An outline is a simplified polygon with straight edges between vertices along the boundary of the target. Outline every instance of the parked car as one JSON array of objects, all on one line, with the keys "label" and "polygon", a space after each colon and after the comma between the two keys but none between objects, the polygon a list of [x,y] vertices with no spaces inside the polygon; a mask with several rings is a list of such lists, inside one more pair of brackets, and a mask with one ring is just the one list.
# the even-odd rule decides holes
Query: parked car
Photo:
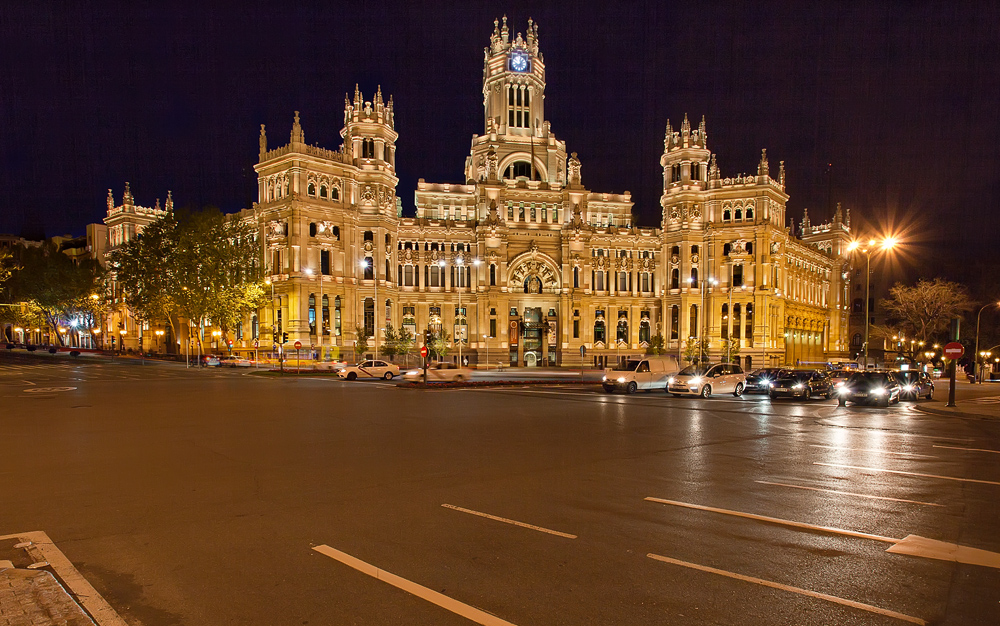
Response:
[{"label": "parked car", "polygon": [[859,404],[877,404],[884,407],[899,402],[901,388],[893,373],[886,371],[871,371],[854,372],[845,384],[838,389],[839,406],[846,406],[848,401]]},{"label": "parked car", "polygon": [[819,395],[828,399],[832,397],[833,389],[830,377],[825,370],[785,370],[781,376],[773,382],[769,391],[769,396],[772,400],[780,398],[793,398],[800,397],[806,399]]},{"label": "parked car", "polygon": [[215,355],[204,355],[202,358],[202,365],[209,367],[217,367],[221,365],[220,359]]},{"label": "parked car", "polygon": [[916,399],[923,397],[929,400],[933,398],[934,388],[935,386],[933,380],[924,372],[917,370],[908,370],[904,371],[894,371],[893,375],[901,386],[900,399]]},{"label": "parked car", "polygon": [[668,390],[673,396],[692,395],[699,395],[704,398],[708,398],[714,393],[730,393],[738,397],[742,395],[745,388],[746,375],[738,364],[723,364],[711,365],[690,365],[668,379]]},{"label": "parked car", "polygon": [[744,392],[748,394],[753,393],[759,393],[768,394],[772,383],[782,375],[786,371],[782,368],[761,368],[747,375],[745,382],[745,387]]},{"label": "parked car", "polygon": [[349,365],[337,371],[338,376],[347,380],[355,380],[361,378],[382,378],[386,380],[391,380],[394,376],[398,376],[400,372],[397,365],[378,360],[367,360],[354,365]]},{"label": "parked car", "polygon": [[[465,367],[461,367],[453,363],[443,362],[433,362],[428,364],[427,371],[427,382],[463,382],[471,379],[473,371]],[[404,375],[404,380],[412,382],[423,382],[424,369],[414,369],[407,371]]]},{"label": "parked car", "polygon": [[607,370],[602,378],[602,385],[604,390],[609,393],[613,393],[616,389],[631,394],[638,390],[667,389],[667,382],[670,376],[677,373],[679,369],[676,356],[653,356],[640,359],[628,359],[617,366]]},{"label": "parked car", "polygon": [[250,360],[236,355],[230,355],[232,356],[227,356],[220,359],[220,365],[233,368],[240,367],[252,367],[254,363]]}]

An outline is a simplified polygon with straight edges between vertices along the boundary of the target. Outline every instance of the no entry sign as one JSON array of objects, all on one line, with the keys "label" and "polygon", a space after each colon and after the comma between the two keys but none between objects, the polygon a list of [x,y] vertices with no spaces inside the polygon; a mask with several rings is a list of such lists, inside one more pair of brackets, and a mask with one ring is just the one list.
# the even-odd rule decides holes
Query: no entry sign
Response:
[{"label": "no entry sign", "polygon": [[944,357],[951,359],[956,359],[961,358],[964,354],[964,346],[960,343],[956,342],[952,342],[945,345],[943,351]]},{"label": "no entry sign", "polygon": [[301,349],[302,345],[301,341],[297,341],[294,343],[294,347],[296,350]]},{"label": "no entry sign", "polygon": [[422,357],[427,357],[428,353],[428,349],[426,346],[422,346],[420,350],[420,353]]}]

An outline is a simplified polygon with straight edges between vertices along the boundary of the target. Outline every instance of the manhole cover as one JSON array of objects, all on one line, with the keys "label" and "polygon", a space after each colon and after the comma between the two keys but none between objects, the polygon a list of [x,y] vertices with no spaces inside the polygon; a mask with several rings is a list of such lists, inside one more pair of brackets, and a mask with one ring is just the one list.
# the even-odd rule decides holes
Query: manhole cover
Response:
[{"label": "manhole cover", "polygon": [[44,393],[61,392],[75,390],[78,388],[74,387],[31,387],[33,388],[24,389],[23,392],[26,393]]}]

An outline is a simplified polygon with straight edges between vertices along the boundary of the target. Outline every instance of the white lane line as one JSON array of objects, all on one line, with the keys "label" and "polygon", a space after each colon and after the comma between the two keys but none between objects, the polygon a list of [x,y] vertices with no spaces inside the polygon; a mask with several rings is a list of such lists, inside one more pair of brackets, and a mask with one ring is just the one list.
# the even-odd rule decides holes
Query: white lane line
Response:
[{"label": "white lane line", "polygon": [[880,472],[940,479],[983,484],[1000,485],[1000,482],[976,479],[954,477],[894,470],[879,468],[827,463],[817,462],[812,463],[816,465],[868,471]]},{"label": "white lane line", "polygon": [[984,452],[991,453],[1000,454],[1000,450],[983,449],[971,448],[937,445],[933,445],[933,447],[938,448],[968,451]]},{"label": "white lane line", "polygon": [[325,545],[312,547],[312,549],[357,570],[452,612],[472,621],[487,626],[514,626],[513,624],[490,614],[411,581],[377,568],[372,565],[345,553]]},{"label": "white lane line", "polygon": [[732,572],[654,554],[648,552],[647,557],[659,561],[756,584],[776,589],[790,592],[854,608],[920,625],[926,625],[926,621],[922,619],[886,609],[826,594]]},{"label": "white lane line", "polygon": [[892,455],[900,455],[925,458],[940,458],[933,455],[927,455],[904,452],[897,452],[875,449],[861,449],[815,444],[810,444],[811,447],[825,448],[835,450],[868,452]]},{"label": "white lane line", "polygon": [[571,539],[579,538],[575,535],[561,532],[529,524],[468,509],[448,504],[442,504],[441,506],[449,509],[466,513],[501,522],[542,532]]},{"label": "white lane line", "polygon": [[757,480],[755,482],[762,484],[786,487],[824,492],[865,498],[891,501],[931,506],[941,507],[946,506],[941,504],[889,497],[872,495],[836,490],[819,488],[807,486]]},{"label": "white lane line", "polygon": [[1000,569],[1000,553],[993,552],[930,539],[914,535],[909,535],[897,544],[889,548],[887,552],[983,566]]},{"label": "white lane line", "polygon": [[900,539],[831,527],[821,526],[777,518],[695,504],[649,497],[644,500],[675,506],[718,513],[792,527],[873,540],[888,543],[899,543]]}]

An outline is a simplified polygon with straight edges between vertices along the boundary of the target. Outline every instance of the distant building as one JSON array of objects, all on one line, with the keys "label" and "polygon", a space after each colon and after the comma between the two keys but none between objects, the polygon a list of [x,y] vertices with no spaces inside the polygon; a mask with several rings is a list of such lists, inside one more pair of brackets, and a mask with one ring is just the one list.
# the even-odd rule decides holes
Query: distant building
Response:
[{"label": "distant building", "polygon": [[258,202],[242,215],[259,223],[265,264],[274,288],[274,304],[253,320],[244,347],[261,331],[341,354],[352,352],[359,332],[382,336],[388,323],[419,335],[424,329],[446,332],[468,357],[525,366],[599,364],[643,351],[660,335],[668,352],[681,354],[700,337],[707,340],[710,360],[731,359],[745,365],[810,363],[848,357],[848,299],[850,220],[838,212],[830,223],[813,226],[805,215],[797,238],[787,225],[784,163],[774,178],[764,152],[754,175],[724,176],[708,146],[705,120],[695,129],[685,117],[677,132],[668,124],[660,163],[664,172],[660,228],[639,228],[633,223],[631,194],[592,191],[584,186],[581,159],[555,136],[544,114],[545,67],[535,24],[512,38],[505,21],[497,22],[485,53],[483,87],[484,127],[474,138],[458,184],[418,182],[415,218],[403,218],[396,193],[394,104],[378,91],[369,101],[357,90],[345,103],[342,147],[334,151],[308,144],[297,112],[288,143],[271,149],[263,125],[259,136]]}]

